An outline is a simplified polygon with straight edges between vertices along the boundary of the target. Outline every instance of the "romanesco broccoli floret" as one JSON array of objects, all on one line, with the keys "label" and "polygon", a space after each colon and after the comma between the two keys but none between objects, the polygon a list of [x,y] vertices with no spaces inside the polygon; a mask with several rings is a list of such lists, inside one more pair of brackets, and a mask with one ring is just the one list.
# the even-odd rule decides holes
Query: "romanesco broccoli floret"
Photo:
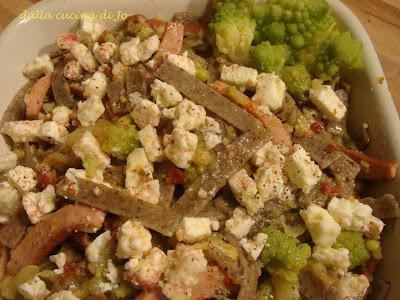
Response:
[{"label": "romanesco broccoli floret", "polygon": [[286,83],[287,89],[291,94],[298,95],[302,95],[311,88],[311,77],[305,65],[301,64],[292,66],[286,66],[281,69],[280,74],[281,79]]},{"label": "romanesco broccoli floret", "polygon": [[139,143],[136,128],[129,116],[125,116],[117,120],[116,124],[109,124],[105,129],[105,141],[102,146],[102,150],[107,153],[118,159],[123,160],[127,157],[129,153],[139,146]]},{"label": "romanesco broccoli floret", "polygon": [[330,79],[340,68],[345,69],[362,69],[364,66],[362,48],[362,42],[352,39],[350,32],[335,33],[330,36],[330,38],[326,40],[317,55],[314,67],[315,67],[315,72],[318,78],[325,80]]},{"label": "romanesco broccoli floret", "polygon": [[250,10],[252,1],[248,0],[225,0],[217,3],[217,11],[211,24],[209,24],[210,28],[215,34],[215,40],[217,48],[221,53],[225,54],[234,62],[240,64],[246,64],[248,60],[249,50],[253,40],[256,23],[251,17]]},{"label": "romanesco broccoli floret", "polygon": [[335,23],[334,19],[331,15],[329,6],[325,0],[271,0],[261,5],[255,5],[253,11],[253,15],[257,22],[256,37],[256,43],[267,40],[274,44],[285,44],[294,49],[300,49],[307,46],[316,34],[327,33],[331,30]]},{"label": "romanesco broccoli floret", "polygon": [[261,231],[268,235],[267,243],[262,252],[260,258],[269,273],[275,276],[279,276],[292,283],[296,282],[298,279],[298,274],[301,269],[306,266],[307,260],[311,254],[311,247],[307,244],[301,244],[299,240],[271,227],[266,227]]},{"label": "romanesco broccoli floret", "polygon": [[275,72],[279,72],[284,65],[286,61],[290,55],[290,51],[286,45],[271,45],[270,42],[262,42],[256,46],[252,46],[250,49],[249,57],[251,65],[259,70],[259,71],[269,73]]},{"label": "romanesco broccoli floret", "polygon": [[355,268],[356,266],[360,265],[365,262],[369,259],[370,255],[365,245],[365,242],[363,238],[361,233],[352,231],[342,231],[340,235],[338,236],[336,244],[332,247],[337,249],[341,248],[345,248],[349,250],[349,257],[351,265],[351,268]]}]

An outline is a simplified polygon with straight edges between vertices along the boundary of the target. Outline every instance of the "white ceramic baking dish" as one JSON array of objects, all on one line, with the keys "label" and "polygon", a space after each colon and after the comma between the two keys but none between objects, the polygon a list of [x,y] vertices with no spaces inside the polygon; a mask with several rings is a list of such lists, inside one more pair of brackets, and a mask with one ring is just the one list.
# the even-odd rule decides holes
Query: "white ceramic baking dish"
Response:
[{"label": "white ceramic baking dish", "polygon": [[[365,30],[355,15],[342,3],[338,0],[328,0],[331,7],[340,24],[352,32],[355,37],[363,42],[366,66],[364,70],[344,74],[346,81],[350,83],[352,87],[351,108],[349,120],[349,129],[358,128],[363,123],[369,123],[372,142],[367,152],[382,158],[400,161],[400,120],[385,80],[381,85],[377,79],[384,75],[376,52]],[[48,20],[24,20],[17,17],[4,31],[0,37],[0,83],[1,89],[0,114],[2,114],[16,92],[26,81],[22,74],[25,64],[38,55],[46,52],[59,34],[68,31],[78,23],[73,20],[59,20],[55,18]],[[41,14],[67,12],[89,12],[100,13],[106,10],[117,15],[119,11],[130,14],[139,13],[149,16],[160,15],[169,19],[176,11],[191,11],[200,15],[206,5],[207,0],[115,0],[109,1],[87,0],[42,0],[30,8],[27,13]],[[388,300],[400,299],[400,221],[387,228],[384,240],[384,259],[379,269],[380,276],[393,284]],[[393,193],[400,198],[400,175],[394,181],[375,183],[369,187],[371,194],[376,195],[386,192]],[[117,22],[110,21],[99,21],[111,27]]]}]

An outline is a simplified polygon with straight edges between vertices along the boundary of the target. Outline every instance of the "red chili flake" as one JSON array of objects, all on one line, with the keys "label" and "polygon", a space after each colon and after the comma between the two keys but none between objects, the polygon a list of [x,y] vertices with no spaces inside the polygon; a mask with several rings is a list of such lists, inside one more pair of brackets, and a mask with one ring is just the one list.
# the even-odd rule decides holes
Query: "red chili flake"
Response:
[{"label": "red chili flake", "polygon": [[323,123],[319,121],[317,121],[313,122],[310,126],[310,129],[314,131],[314,132],[318,134],[319,133],[323,130],[325,126],[324,125]]},{"label": "red chili flake", "polygon": [[181,170],[177,168],[172,168],[168,173],[166,180],[167,183],[170,184],[184,184],[187,182],[187,178],[184,172],[184,171]]},{"label": "red chili flake", "polygon": [[330,196],[335,196],[339,195],[339,193],[337,189],[335,184],[333,183],[331,183],[324,181],[320,183],[321,189],[325,194],[326,194]]},{"label": "red chili flake", "polygon": [[324,150],[328,153],[332,153],[338,150],[336,145],[332,144],[328,144],[325,148]]},{"label": "red chili flake", "polygon": [[45,189],[48,185],[52,185],[55,186],[57,182],[57,176],[56,171],[51,169],[49,166],[43,165],[39,167],[38,167],[36,171],[36,173],[40,187],[43,189]]},{"label": "red chili flake", "polygon": [[361,273],[365,275],[373,274],[376,270],[377,262],[374,258],[370,258],[368,261],[361,266]]}]

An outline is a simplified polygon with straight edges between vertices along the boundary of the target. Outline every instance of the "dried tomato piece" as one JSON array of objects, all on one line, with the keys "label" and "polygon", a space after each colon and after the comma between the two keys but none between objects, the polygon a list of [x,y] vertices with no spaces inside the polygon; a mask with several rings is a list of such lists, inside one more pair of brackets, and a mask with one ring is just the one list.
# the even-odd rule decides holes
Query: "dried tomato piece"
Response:
[{"label": "dried tomato piece", "polygon": [[52,185],[55,186],[57,182],[57,175],[55,170],[46,165],[41,165],[36,168],[36,173],[40,187],[44,190],[48,185]]},{"label": "dried tomato piece", "polygon": [[331,183],[324,181],[320,184],[322,192],[330,196],[338,196],[339,194],[339,192],[335,184],[333,183]]},{"label": "dried tomato piece", "polygon": [[338,150],[337,146],[333,144],[328,144],[325,148],[324,150],[328,153],[332,153]]},{"label": "dried tomato piece", "polygon": [[323,123],[319,121],[317,121],[313,122],[310,126],[310,129],[314,131],[314,132],[318,134],[319,133],[325,128],[325,127]]},{"label": "dried tomato piece", "polygon": [[172,168],[168,173],[166,180],[167,183],[170,184],[185,184],[187,181],[187,177],[184,171],[181,170],[177,168]]}]

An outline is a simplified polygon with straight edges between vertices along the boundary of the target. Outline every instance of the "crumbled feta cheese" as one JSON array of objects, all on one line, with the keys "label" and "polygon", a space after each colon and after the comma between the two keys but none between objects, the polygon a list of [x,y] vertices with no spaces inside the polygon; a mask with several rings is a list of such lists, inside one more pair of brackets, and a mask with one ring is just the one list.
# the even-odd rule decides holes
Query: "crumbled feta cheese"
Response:
[{"label": "crumbled feta cheese", "polygon": [[146,181],[140,184],[134,188],[129,190],[131,194],[132,195],[138,199],[152,204],[157,204],[159,201],[161,193],[160,190],[159,179],[155,180]]},{"label": "crumbled feta cheese", "polygon": [[259,256],[261,253],[267,241],[268,237],[268,235],[264,233],[258,233],[254,238],[249,240],[245,238],[242,238],[239,242],[239,244],[246,252],[253,261],[256,261]]},{"label": "crumbled feta cheese", "polygon": [[344,230],[361,231],[362,228],[368,225],[372,217],[372,208],[365,204],[360,203],[358,200],[349,200],[344,198],[340,198],[334,197],[329,203],[327,208],[329,212],[333,217],[341,226]]},{"label": "crumbled feta cheese", "polygon": [[138,137],[147,155],[148,159],[152,162],[161,161],[163,158],[163,150],[161,142],[157,134],[156,129],[151,126],[152,125],[148,125],[138,132]]},{"label": "crumbled feta cheese", "polygon": [[182,54],[184,55],[171,54],[172,53],[168,54],[168,61],[187,72],[192,75],[195,76],[196,72],[196,67],[194,62],[189,58],[188,58],[186,53]]},{"label": "crumbled feta cheese", "polygon": [[151,86],[152,90],[151,89],[151,94],[158,106],[163,107],[169,108],[170,107],[175,106],[181,102],[183,98],[182,96],[176,88],[169,84],[165,82],[155,79]]},{"label": "crumbled feta cheese", "polygon": [[7,182],[0,182],[0,224],[6,224],[10,222],[12,218],[18,211],[21,206],[20,197],[18,191],[14,188]]},{"label": "crumbled feta cheese", "polygon": [[220,227],[219,221],[217,220],[211,220],[211,227],[212,231],[219,231]]},{"label": "crumbled feta cheese", "polygon": [[285,157],[281,152],[280,148],[271,141],[268,141],[267,143],[262,146],[259,150],[255,152],[251,159],[251,161],[255,166],[259,167],[265,164],[271,165],[275,164],[279,165],[283,165],[285,161]]},{"label": "crumbled feta cheese", "polygon": [[270,74],[262,73],[258,78],[255,96],[252,97],[252,100],[260,105],[265,106],[274,111],[278,110],[282,106],[284,97],[285,96],[286,86],[284,82],[278,76],[274,74]]},{"label": "crumbled feta cheese", "polygon": [[119,62],[112,64],[112,72],[113,78],[118,78],[124,80],[126,76],[127,72],[128,74],[129,67],[128,67],[120,62]]},{"label": "crumbled feta cheese", "polygon": [[104,294],[112,290],[115,286],[115,285],[109,282],[105,282],[101,281],[96,284],[94,289],[96,294]]},{"label": "crumbled feta cheese", "polygon": [[68,126],[70,121],[70,117],[72,113],[72,111],[68,108],[64,106],[58,106],[54,108],[52,112],[53,113],[52,120],[62,126]]},{"label": "crumbled feta cheese", "polygon": [[119,229],[117,235],[118,240],[118,244],[116,254],[118,258],[129,258],[142,257],[146,253],[152,248],[152,236],[149,230],[146,229],[140,222],[136,221],[129,220],[124,223]]},{"label": "crumbled feta cheese", "polygon": [[154,127],[158,126],[160,121],[160,117],[161,113],[157,105],[153,102],[147,99],[142,98],[139,92],[136,92],[129,95],[129,102],[133,105],[133,109],[131,115],[135,122],[140,128],[144,128],[146,125],[150,125]]},{"label": "crumbled feta cheese", "polygon": [[66,128],[62,125],[61,125],[54,121],[49,121],[44,123],[43,123],[41,127],[40,132],[41,139],[53,144],[55,143],[58,144],[63,144],[68,134],[68,132]]},{"label": "crumbled feta cheese", "polygon": [[155,247],[150,250],[150,252],[140,259],[131,259],[125,264],[126,276],[133,284],[146,288],[155,287],[160,280],[162,275],[165,271],[167,264],[167,256],[160,248]]},{"label": "crumbled feta cheese", "polygon": [[101,254],[103,250],[104,249],[108,247],[108,243],[112,240],[111,232],[108,230],[101,234],[96,237],[86,248],[85,252],[87,260],[91,263],[96,263],[102,260],[102,254]]},{"label": "crumbled feta cheese", "polygon": [[66,263],[66,254],[63,252],[59,252],[59,253],[55,255],[49,256],[49,260],[54,263],[55,263],[57,267],[54,271],[55,274],[59,275],[64,273],[64,267]]},{"label": "crumbled feta cheese", "polygon": [[159,37],[156,35],[154,35],[150,37],[141,42],[138,47],[138,54],[140,61],[144,62],[151,58],[154,53],[158,50],[160,43]]},{"label": "crumbled feta cheese", "polygon": [[177,167],[185,169],[189,167],[191,161],[192,161],[194,154],[198,141],[198,136],[188,131],[183,130],[179,128],[173,129],[172,135],[166,134],[163,141],[165,148],[164,152],[167,158],[173,162]]},{"label": "crumbled feta cheese", "polygon": [[104,271],[104,275],[111,283],[116,284],[118,281],[118,270],[111,259],[108,259],[107,262],[107,266],[105,270]]},{"label": "crumbled feta cheese", "polygon": [[36,174],[34,170],[28,167],[20,166],[18,166],[13,169],[9,170],[7,173],[7,177],[10,182],[11,183],[21,192],[23,193],[28,192],[32,190],[36,187],[37,181],[37,179]]},{"label": "crumbled feta cheese", "polygon": [[325,247],[315,246],[313,252],[312,257],[326,266],[330,268],[338,271],[342,274],[346,273],[349,267],[350,267],[349,250],[345,248],[335,249],[329,247]]},{"label": "crumbled feta cheese", "polygon": [[223,65],[221,72],[221,80],[222,80],[230,84],[236,85],[240,88],[251,89],[251,90],[255,88],[257,84],[258,74],[257,70],[250,68],[234,64],[229,66]]},{"label": "crumbled feta cheese", "polygon": [[[191,101],[183,98],[183,101],[179,103],[179,105],[174,108],[170,108],[169,111],[175,110],[173,114],[174,118],[173,123],[174,128],[178,128],[189,131],[197,129],[205,123],[206,112],[203,106],[197,105]],[[164,114],[165,118],[169,115]]]},{"label": "crumbled feta cheese", "polygon": [[144,149],[142,148],[136,148],[128,155],[127,159],[126,172],[126,176],[125,185],[127,189],[131,189],[135,188],[142,183],[149,181],[153,179],[153,175],[154,169],[153,165],[148,159]]},{"label": "crumbled feta cheese", "polygon": [[338,97],[335,93],[330,85],[322,85],[318,87],[310,89],[310,98],[312,102],[323,115],[327,118],[332,121],[341,121],[344,117],[346,113],[347,109],[345,105]]},{"label": "crumbled feta cheese", "polygon": [[207,148],[211,150],[212,149],[216,146],[222,142],[222,130],[219,123],[214,119],[210,117],[206,117],[205,119],[205,123],[200,127],[200,131]]},{"label": "crumbled feta cheese", "polygon": [[83,161],[90,159],[94,161],[97,169],[97,173],[95,177],[99,179],[103,179],[103,173],[106,168],[110,166],[110,159],[102,150],[99,144],[96,139],[91,132],[85,131],[79,139],[73,144],[72,149],[75,155]]},{"label": "crumbled feta cheese", "polygon": [[75,43],[71,49],[71,53],[73,56],[85,70],[91,73],[94,73],[96,69],[97,65],[96,61],[90,50],[83,44],[81,43]]},{"label": "crumbled feta cheese", "polygon": [[176,232],[176,237],[178,241],[188,243],[190,244],[198,242],[207,238],[211,235],[211,223],[209,218],[193,217],[184,217],[181,222]]},{"label": "crumbled feta cheese", "polygon": [[160,284],[163,294],[167,296],[170,299],[179,299],[186,300],[191,299],[192,291],[193,286],[198,283],[201,273],[205,272],[207,268],[207,261],[202,250],[198,249],[193,246],[187,246],[182,244],[178,244],[175,249],[167,252],[167,267],[165,272],[163,281]]},{"label": "crumbled feta cheese", "polygon": [[63,290],[52,294],[47,298],[45,299],[50,300],[81,300],[75,296],[70,290]]},{"label": "crumbled feta cheese", "polygon": [[133,65],[140,61],[138,48],[139,48],[140,39],[139,37],[135,37],[130,40],[130,41],[122,43],[120,46],[120,52],[121,62],[126,65]]},{"label": "crumbled feta cheese", "polygon": [[71,50],[74,45],[79,42],[79,38],[75,33],[71,33],[67,32],[69,33],[62,33],[56,40],[56,45],[59,49],[66,50]]},{"label": "crumbled feta cheese", "polygon": [[369,239],[378,240],[380,239],[380,235],[385,225],[383,221],[378,218],[374,216],[372,216],[368,224],[364,227],[362,229],[363,234]]},{"label": "crumbled feta cheese", "polygon": [[40,138],[40,130],[44,120],[24,120],[22,121],[15,121],[5,122],[1,130],[2,133],[10,136],[14,143],[18,143],[37,142]]},{"label": "crumbled feta cheese", "polygon": [[285,198],[286,187],[285,183],[285,179],[280,165],[264,165],[259,168],[254,176],[257,186],[259,192],[259,196],[262,202],[268,201],[274,198],[282,199]]},{"label": "crumbled feta cheese", "polygon": [[34,278],[26,282],[21,284],[17,286],[18,292],[25,298],[23,299],[32,300],[41,300],[47,297],[50,293],[50,292],[46,287],[46,286],[45,282],[40,279],[39,276],[35,276]]},{"label": "crumbled feta cheese", "polygon": [[35,79],[40,77],[41,76],[48,73],[52,73],[54,70],[54,66],[52,61],[49,55],[48,54],[44,54],[43,56],[37,57],[27,64],[23,72],[24,75],[31,79]]},{"label": "crumbled feta cheese", "polygon": [[335,242],[341,231],[341,227],[329,213],[326,209],[320,207],[314,204],[312,204],[304,210],[300,211],[300,214],[313,240],[316,245],[324,247],[328,247],[332,246]]},{"label": "crumbled feta cheese", "polygon": [[102,116],[105,111],[105,108],[101,100],[98,96],[94,95],[89,97],[86,101],[82,102],[81,101],[77,103],[78,108],[77,113],[77,117],[81,124],[84,127],[92,125]]},{"label": "crumbled feta cheese", "polygon": [[65,175],[67,182],[68,189],[71,190],[78,192],[78,188],[77,179],[88,179],[86,173],[87,172],[83,169],[78,169],[70,168],[66,171]]},{"label": "crumbled feta cheese", "polygon": [[10,147],[7,143],[3,135],[1,133],[0,135],[0,172],[7,171],[17,166],[17,161],[18,159],[16,154],[12,151]]},{"label": "crumbled feta cheese", "polygon": [[55,190],[53,185],[48,185],[44,191],[36,193],[30,192],[23,195],[22,203],[25,210],[32,224],[35,224],[41,221],[44,215],[51,212],[51,211],[55,210],[56,195]]},{"label": "crumbled feta cheese", "polygon": [[84,18],[81,22],[79,31],[80,30],[84,32],[90,36],[93,42],[99,41],[98,40],[103,32],[106,30],[105,27],[100,24],[93,21],[92,19]]},{"label": "crumbled feta cheese", "polygon": [[247,173],[246,169],[241,169],[228,180],[230,186],[232,191],[236,198],[239,203],[246,208],[249,215],[253,215],[265,205],[258,196],[258,192],[256,183]]},{"label": "crumbled feta cheese", "polygon": [[107,87],[107,78],[105,74],[101,72],[97,71],[92,76],[92,77],[81,83],[84,87],[84,95],[86,98],[90,98],[92,96],[98,96],[101,100],[105,96]]},{"label": "crumbled feta cheese", "polygon": [[244,209],[240,208],[236,208],[233,212],[233,214],[231,218],[226,221],[225,225],[225,229],[234,236],[238,240],[246,236],[249,232],[251,228],[255,223],[255,221],[251,219],[251,217],[247,215]]},{"label": "crumbled feta cheese", "polygon": [[102,64],[108,64],[111,58],[112,57],[117,46],[113,43],[111,42],[107,42],[100,44],[96,42],[93,47],[93,49],[94,57]]},{"label": "crumbled feta cheese", "polygon": [[298,145],[294,145],[293,149],[293,153],[289,156],[286,163],[285,170],[292,183],[301,188],[304,193],[309,193],[312,188],[318,183],[322,175],[322,172],[317,164],[314,163],[307,152],[302,146]]},{"label": "crumbled feta cheese", "polygon": [[338,292],[338,299],[363,299],[367,292],[369,287],[369,282],[368,278],[364,275],[353,274],[351,273],[346,273],[341,279],[337,285],[335,286]]},{"label": "crumbled feta cheese", "polygon": [[77,60],[71,60],[66,63],[66,64],[63,72],[65,77],[70,80],[75,81],[80,80],[82,77],[82,67]]}]

